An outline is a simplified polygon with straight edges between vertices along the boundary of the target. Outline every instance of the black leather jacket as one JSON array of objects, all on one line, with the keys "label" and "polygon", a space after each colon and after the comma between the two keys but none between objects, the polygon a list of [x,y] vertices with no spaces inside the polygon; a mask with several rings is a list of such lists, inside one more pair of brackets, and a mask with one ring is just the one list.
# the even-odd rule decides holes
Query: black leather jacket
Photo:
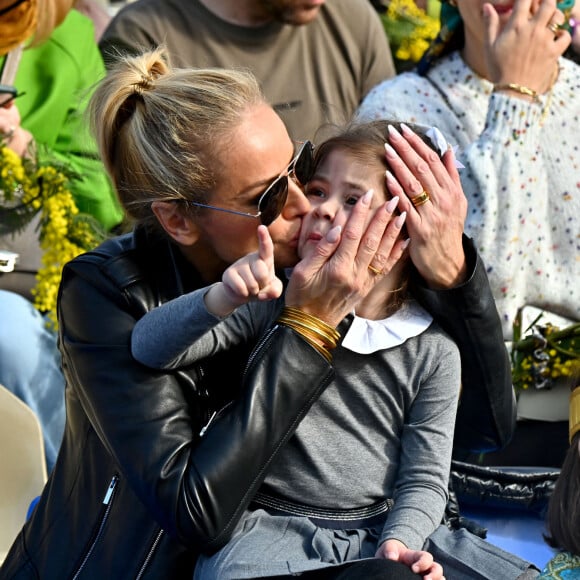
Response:
[{"label": "black leather jacket", "polygon": [[[172,373],[154,372],[136,363],[130,355],[130,335],[135,321],[151,308],[202,285],[170,243],[149,240],[142,231],[108,241],[96,250],[73,260],[64,270],[59,299],[60,343],[66,380],[67,425],[60,455],[37,507],[13,545],[0,572],[0,579],[181,579],[191,580],[196,553],[201,550],[213,551],[225,543],[260,484],[270,461],[332,378],[332,370],[325,360],[290,329],[274,326],[252,353],[240,386],[239,366],[234,359],[247,360],[248,353],[228,353],[227,363],[214,359],[211,368],[199,366]],[[484,270],[469,241],[465,242],[472,275],[462,287],[446,291],[427,291],[417,279],[414,292],[459,343],[464,366],[464,385],[458,420],[458,432],[469,449],[501,446],[511,434],[515,419],[509,379],[509,364],[501,336],[501,329]],[[199,435],[214,411],[220,411],[203,436]],[[212,389],[205,388],[210,376]]]},{"label": "black leather jacket", "polygon": [[[66,381],[67,424],[60,454],[34,514],[17,537],[0,571],[0,578],[87,579],[192,579],[196,551],[215,549],[223,544],[262,481],[266,467],[333,376],[326,360],[289,328],[275,326],[258,345],[246,369],[240,398],[238,366],[231,360],[212,369],[198,367],[175,373],[156,373],[135,362],[130,355],[130,334],[135,321],[150,309],[200,285],[200,281],[184,273],[191,270],[169,243],[150,244],[142,232],[108,241],[99,248],[70,262],[65,268],[60,291],[60,344]],[[203,436],[199,434],[211,415],[236,395],[236,400],[221,411],[219,420],[214,419]],[[204,385],[205,375],[212,374],[212,391],[220,394],[216,399]]]},{"label": "black leather jacket", "polygon": [[420,278],[415,275],[413,282],[413,294],[456,342],[460,350],[462,373],[462,387],[455,429],[453,458],[461,460],[470,452],[476,453],[497,450],[506,445],[513,435],[516,424],[516,399],[512,386],[510,358],[503,339],[501,323],[484,265],[476,251],[472,240],[464,236],[463,243],[469,277],[463,285],[447,290],[433,290],[425,288]]}]

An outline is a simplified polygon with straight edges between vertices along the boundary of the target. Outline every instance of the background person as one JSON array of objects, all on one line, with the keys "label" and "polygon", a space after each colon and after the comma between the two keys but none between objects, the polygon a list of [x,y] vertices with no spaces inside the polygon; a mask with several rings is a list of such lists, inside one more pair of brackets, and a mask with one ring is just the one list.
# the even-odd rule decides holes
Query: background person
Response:
[{"label": "background person", "polygon": [[124,7],[115,17],[104,33],[100,47],[106,62],[113,62],[118,54],[136,53],[162,45],[167,47],[173,66],[247,68],[257,76],[267,99],[283,119],[292,138],[298,140],[313,139],[318,128],[328,122],[343,123],[350,118],[370,88],[395,74],[390,48],[379,18],[367,0],[273,0],[266,2],[262,0],[139,0]]},{"label": "background person", "polygon": [[[94,84],[104,76],[104,65],[93,36],[93,27],[91,21],[72,8],[73,0],[28,0],[24,2],[0,0],[0,57],[3,84],[14,85],[22,95],[0,108],[0,133],[4,135],[4,142],[20,156],[36,153],[46,159],[65,164],[74,175],[68,185],[79,210],[96,218],[106,231],[121,224],[123,213],[97,153],[96,145],[85,128],[83,117],[87,96]],[[0,237],[0,250],[9,250],[20,254],[15,271],[0,275],[0,382],[29,406],[39,418],[43,433],[48,471],[54,465],[62,437],[65,419],[64,398],[64,385],[56,343],[56,334],[46,327],[46,320],[31,302],[31,290],[36,284],[36,274],[41,264],[42,251],[39,246],[38,217],[24,231],[5,231],[5,222]]]},{"label": "background person", "polygon": [[[458,150],[458,158],[467,168],[460,173],[469,205],[465,231],[473,237],[488,266],[490,279],[504,328],[504,337],[510,340],[517,309],[526,304],[543,307],[574,319],[579,319],[577,247],[575,241],[580,205],[575,185],[574,154],[569,151],[569,144],[575,141],[574,131],[568,121],[570,113],[580,110],[580,101],[571,89],[580,77],[578,65],[559,58],[570,42],[569,34],[559,28],[555,34],[549,27],[564,22],[564,16],[556,7],[554,0],[544,0],[540,3],[517,0],[511,9],[496,8],[479,0],[458,0],[456,8],[448,4],[443,5],[441,39],[426,55],[418,72],[405,73],[376,87],[365,100],[358,113],[361,118],[397,118],[437,126]],[[550,259],[546,260],[544,248],[550,250]],[[560,137],[553,144],[551,136],[556,134]]]}]

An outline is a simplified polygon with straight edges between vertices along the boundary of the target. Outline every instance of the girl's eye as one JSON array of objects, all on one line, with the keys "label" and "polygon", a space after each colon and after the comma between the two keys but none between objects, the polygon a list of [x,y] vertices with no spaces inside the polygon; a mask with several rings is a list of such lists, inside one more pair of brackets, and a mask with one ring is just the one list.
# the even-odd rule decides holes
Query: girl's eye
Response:
[{"label": "girl's eye", "polygon": [[324,199],[326,195],[325,195],[324,191],[319,188],[315,187],[307,187],[306,190],[306,196],[315,198]]},{"label": "girl's eye", "polygon": [[350,196],[345,199],[345,203],[348,205],[352,206],[356,205],[357,201],[358,201],[359,197],[355,196]]}]

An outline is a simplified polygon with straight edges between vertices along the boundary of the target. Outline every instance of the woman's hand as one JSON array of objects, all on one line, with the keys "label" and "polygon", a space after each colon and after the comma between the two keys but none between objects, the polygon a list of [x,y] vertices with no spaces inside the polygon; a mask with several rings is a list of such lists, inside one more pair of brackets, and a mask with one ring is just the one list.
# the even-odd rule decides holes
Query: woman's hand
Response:
[{"label": "woman's hand", "polygon": [[[442,159],[409,128],[402,124],[403,136],[393,127],[389,127],[389,142],[386,146],[386,159],[393,172],[386,172],[387,187],[392,195],[400,197],[399,208],[407,213],[406,225],[410,240],[409,252],[414,265],[429,286],[433,288],[450,288],[463,282],[466,275],[466,257],[463,249],[462,238],[467,211],[467,201],[463,192],[452,149],[449,147]],[[428,193],[428,200],[421,205],[415,206],[411,201],[424,193]]]},{"label": "woman's hand", "polygon": [[433,557],[429,552],[409,549],[401,542],[397,540],[391,539],[380,545],[374,557],[397,561],[409,566],[414,573],[423,576],[424,580],[445,580],[442,566],[434,562]]},{"label": "woman's hand", "polygon": [[258,239],[258,250],[241,258],[225,270],[221,282],[211,287],[204,299],[207,310],[216,316],[223,317],[230,313],[239,306],[253,300],[269,300],[277,298],[282,294],[283,285],[280,279],[276,277],[274,265],[274,252],[273,243],[267,228],[262,225],[257,229]]},{"label": "woman's hand", "polygon": [[330,230],[325,238],[320,241],[314,250],[294,268],[285,296],[285,305],[296,307],[323,320],[335,328],[340,322],[374,286],[381,276],[387,274],[403,255],[407,242],[399,238],[406,214],[393,218],[396,201],[387,203],[378,209],[366,228],[365,224],[371,207],[372,191],[368,191],[356,204],[343,230],[338,226]]},{"label": "woman's hand", "polygon": [[[512,13],[506,25],[501,30],[499,16],[492,4],[486,3],[483,7],[483,13],[486,26],[485,37],[485,52],[490,82],[501,85],[513,83],[532,89],[540,94],[548,91],[556,78],[558,58],[565,52],[571,41],[570,35],[567,31],[556,27],[565,23],[565,16],[556,6],[556,0],[543,0],[538,4],[537,0],[515,0]],[[516,92],[510,92],[510,95],[531,98]]]},{"label": "woman's hand", "polygon": [[4,143],[18,155],[21,157],[24,156],[33,138],[30,132],[24,129],[20,125],[20,115],[17,107],[11,100],[9,103],[0,108],[0,134],[4,139]]}]

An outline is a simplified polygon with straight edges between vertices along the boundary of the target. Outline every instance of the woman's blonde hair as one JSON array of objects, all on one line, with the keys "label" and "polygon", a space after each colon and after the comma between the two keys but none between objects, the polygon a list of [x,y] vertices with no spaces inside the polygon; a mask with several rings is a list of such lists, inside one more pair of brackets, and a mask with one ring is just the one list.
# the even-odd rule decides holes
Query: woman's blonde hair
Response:
[{"label": "woman's blonde hair", "polygon": [[165,50],[160,48],[139,56],[127,56],[120,60],[96,89],[89,105],[90,122],[105,166],[116,188],[120,200],[130,217],[138,223],[157,225],[150,206],[153,201],[184,200],[198,201],[209,200],[216,181],[216,160],[225,147],[234,145],[226,137],[239,126],[249,108],[265,101],[254,75],[247,72],[223,69],[171,69],[167,63]]},{"label": "woman's blonde hair", "polygon": [[43,43],[51,36],[53,32],[64,20],[74,5],[76,0],[38,0],[38,10],[36,31],[31,46],[37,46]]}]

